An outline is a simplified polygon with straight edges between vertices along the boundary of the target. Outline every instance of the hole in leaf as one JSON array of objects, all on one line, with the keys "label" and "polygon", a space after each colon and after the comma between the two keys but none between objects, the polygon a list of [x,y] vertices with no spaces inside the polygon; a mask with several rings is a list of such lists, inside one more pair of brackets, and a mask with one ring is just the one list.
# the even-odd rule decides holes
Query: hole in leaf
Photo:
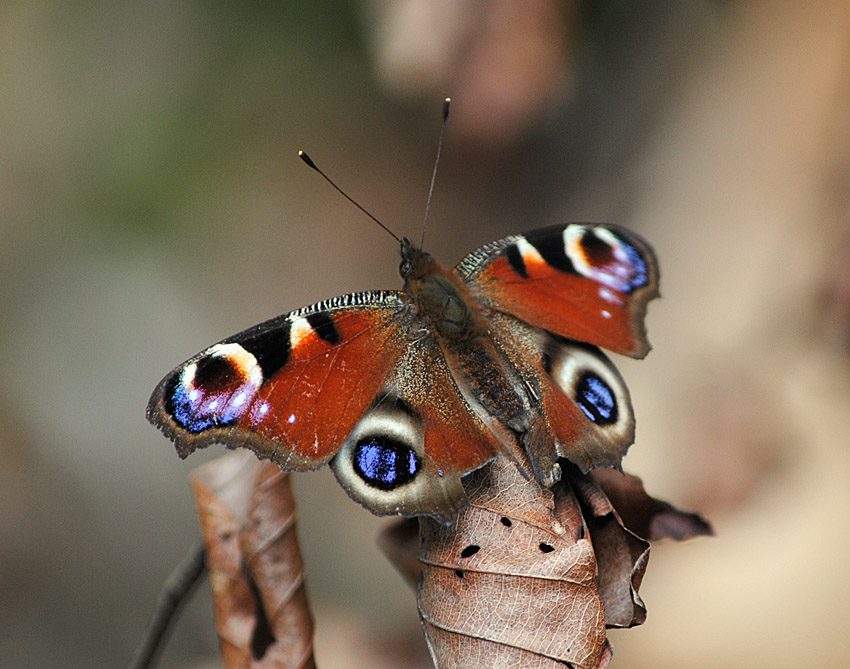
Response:
[{"label": "hole in leaf", "polygon": [[465,576],[464,572],[462,570],[458,569],[456,569],[455,572],[455,574],[458,578],[463,579]]},{"label": "hole in leaf", "polygon": [[539,549],[544,553],[549,553],[555,550],[555,548],[551,545],[547,543],[543,542],[542,541],[539,545]]},{"label": "hole in leaf", "polygon": [[512,522],[509,518],[505,517],[501,517],[501,523],[506,527],[510,527],[512,526]]},{"label": "hole in leaf", "polygon": [[462,558],[466,558],[470,557],[475,554],[480,550],[480,547],[476,545],[469,545],[461,551],[460,556]]}]

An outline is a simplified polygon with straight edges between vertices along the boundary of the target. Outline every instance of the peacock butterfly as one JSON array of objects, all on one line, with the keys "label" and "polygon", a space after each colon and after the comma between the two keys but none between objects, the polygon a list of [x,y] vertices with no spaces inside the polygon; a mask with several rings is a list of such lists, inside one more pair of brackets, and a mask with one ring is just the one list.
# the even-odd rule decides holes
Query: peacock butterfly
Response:
[{"label": "peacock butterfly", "polygon": [[[657,295],[658,271],[652,248],[637,235],[615,225],[573,223],[542,228],[490,243],[469,254],[451,271],[407,239],[401,239],[342,191],[303,153],[302,159],[401,243],[402,290],[360,292],[323,301],[267,321],[217,343],[172,370],[156,387],[147,406],[147,418],[175,442],[180,457],[213,443],[248,448],[288,471],[317,469],[328,462],[349,495],[376,514],[430,515],[447,523],[467,501],[460,479],[501,454],[512,459],[524,475],[548,487],[560,479],[559,456],[587,471],[598,466],[617,467],[634,438],[634,420],[627,388],[615,367],[598,347],[641,359],[649,350],[643,322],[648,301]],[[443,129],[450,109],[448,98],[443,105]]]},{"label": "peacock butterfly", "polygon": [[181,457],[213,443],[250,449],[288,471],[316,469],[328,462],[349,495],[376,514],[428,514],[447,523],[466,500],[460,479],[502,453],[516,462],[522,471],[547,486],[560,479],[559,456],[586,470],[600,466],[618,467],[634,436],[634,420],[627,389],[617,370],[598,347],[640,359],[649,351],[643,323],[648,301],[657,295],[657,262],[649,245],[635,234],[615,225],[573,223],[542,228],[489,243],[468,255],[451,271],[406,239],[401,240],[402,291],[368,291],[333,298],[266,321],[211,346],[171,371],[153,391],[146,417],[174,441]]}]

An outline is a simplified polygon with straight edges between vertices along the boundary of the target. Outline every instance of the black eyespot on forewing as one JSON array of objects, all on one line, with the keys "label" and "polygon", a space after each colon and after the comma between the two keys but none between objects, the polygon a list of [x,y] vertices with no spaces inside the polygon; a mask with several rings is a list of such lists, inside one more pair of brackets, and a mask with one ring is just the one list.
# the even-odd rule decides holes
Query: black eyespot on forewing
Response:
[{"label": "black eyespot on forewing", "polygon": [[512,269],[523,278],[528,278],[528,274],[525,262],[516,244],[511,244],[505,248],[504,253],[507,260]]},{"label": "black eyespot on forewing", "polygon": [[606,241],[600,238],[593,229],[589,229],[581,238],[581,246],[590,263],[595,266],[606,266],[615,261],[614,251],[610,244]]},{"label": "black eyespot on forewing", "polygon": [[615,393],[601,377],[591,371],[586,371],[580,376],[575,389],[575,399],[579,407],[592,422],[602,426],[614,424],[618,418],[618,408]]},{"label": "black eyespot on forewing", "polygon": [[[599,236],[594,228],[586,231],[581,240],[581,246],[588,262],[591,266],[602,269],[618,280],[622,285],[618,288],[627,294],[648,284],[648,272],[645,258],[637,248],[632,245],[621,235],[614,234],[618,241],[617,250],[607,241]],[[618,257],[618,252],[625,255],[625,259]]]},{"label": "black eyespot on forewing", "polygon": [[278,321],[272,324],[259,326],[236,337],[233,340],[254,356],[262,371],[264,381],[269,379],[287,364],[291,353],[290,334],[291,326],[289,321]]},{"label": "black eyespot on forewing", "polygon": [[226,356],[215,356],[209,355],[200,359],[197,363],[193,385],[205,393],[215,393],[226,389],[232,384],[241,380],[241,374],[231,359]]},{"label": "black eyespot on forewing", "polygon": [[367,436],[358,441],[353,450],[353,469],[367,485],[381,490],[390,491],[408,483],[417,475],[421,468],[421,462],[415,451],[405,444],[387,436]]},{"label": "black eyespot on forewing", "polygon": [[342,341],[333,319],[327,312],[319,312],[311,313],[306,316],[307,321],[319,337],[326,342],[332,345],[337,345]]},{"label": "black eyespot on forewing", "polygon": [[531,231],[524,234],[525,238],[540,254],[549,265],[564,272],[575,272],[573,264],[566,253],[563,231],[563,227],[557,226]]}]

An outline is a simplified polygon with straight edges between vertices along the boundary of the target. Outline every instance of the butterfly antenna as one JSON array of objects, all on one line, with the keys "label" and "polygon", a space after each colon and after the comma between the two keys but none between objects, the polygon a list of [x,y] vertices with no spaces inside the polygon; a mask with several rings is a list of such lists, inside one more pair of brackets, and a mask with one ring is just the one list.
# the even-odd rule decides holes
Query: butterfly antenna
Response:
[{"label": "butterfly antenna", "polygon": [[306,152],[300,150],[298,154],[302,161],[317,172],[337,191],[345,198],[394,238],[397,242],[401,243],[401,239],[390,229],[372,214],[345,192],[316,165]]},{"label": "butterfly antenna", "polygon": [[437,152],[430,185],[426,206],[420,243],[420,250],[424,245],[424,241],[428,218],[430,211],[440,157],[444,134],[450,109],[451,98],[445,98],[442,108],[442,123],[438,143]]}]

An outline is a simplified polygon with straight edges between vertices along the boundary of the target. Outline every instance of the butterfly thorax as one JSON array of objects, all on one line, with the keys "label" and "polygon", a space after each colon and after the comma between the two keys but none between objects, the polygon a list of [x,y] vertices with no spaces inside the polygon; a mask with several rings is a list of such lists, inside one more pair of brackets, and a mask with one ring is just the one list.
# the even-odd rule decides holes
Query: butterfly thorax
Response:
[{"label": "butterfly thorax", "polygon": [[429,254],[413,246],[406,239],[402,246],[402,260],[400,271],[405,281],[404,289],[415,305],[418,317],[424,321],[427,329],[445,339],[459,343],[478,336],[483,332],[483,324],[477,316],[474,302],[463,283],[449,270],[444,267]]}]

